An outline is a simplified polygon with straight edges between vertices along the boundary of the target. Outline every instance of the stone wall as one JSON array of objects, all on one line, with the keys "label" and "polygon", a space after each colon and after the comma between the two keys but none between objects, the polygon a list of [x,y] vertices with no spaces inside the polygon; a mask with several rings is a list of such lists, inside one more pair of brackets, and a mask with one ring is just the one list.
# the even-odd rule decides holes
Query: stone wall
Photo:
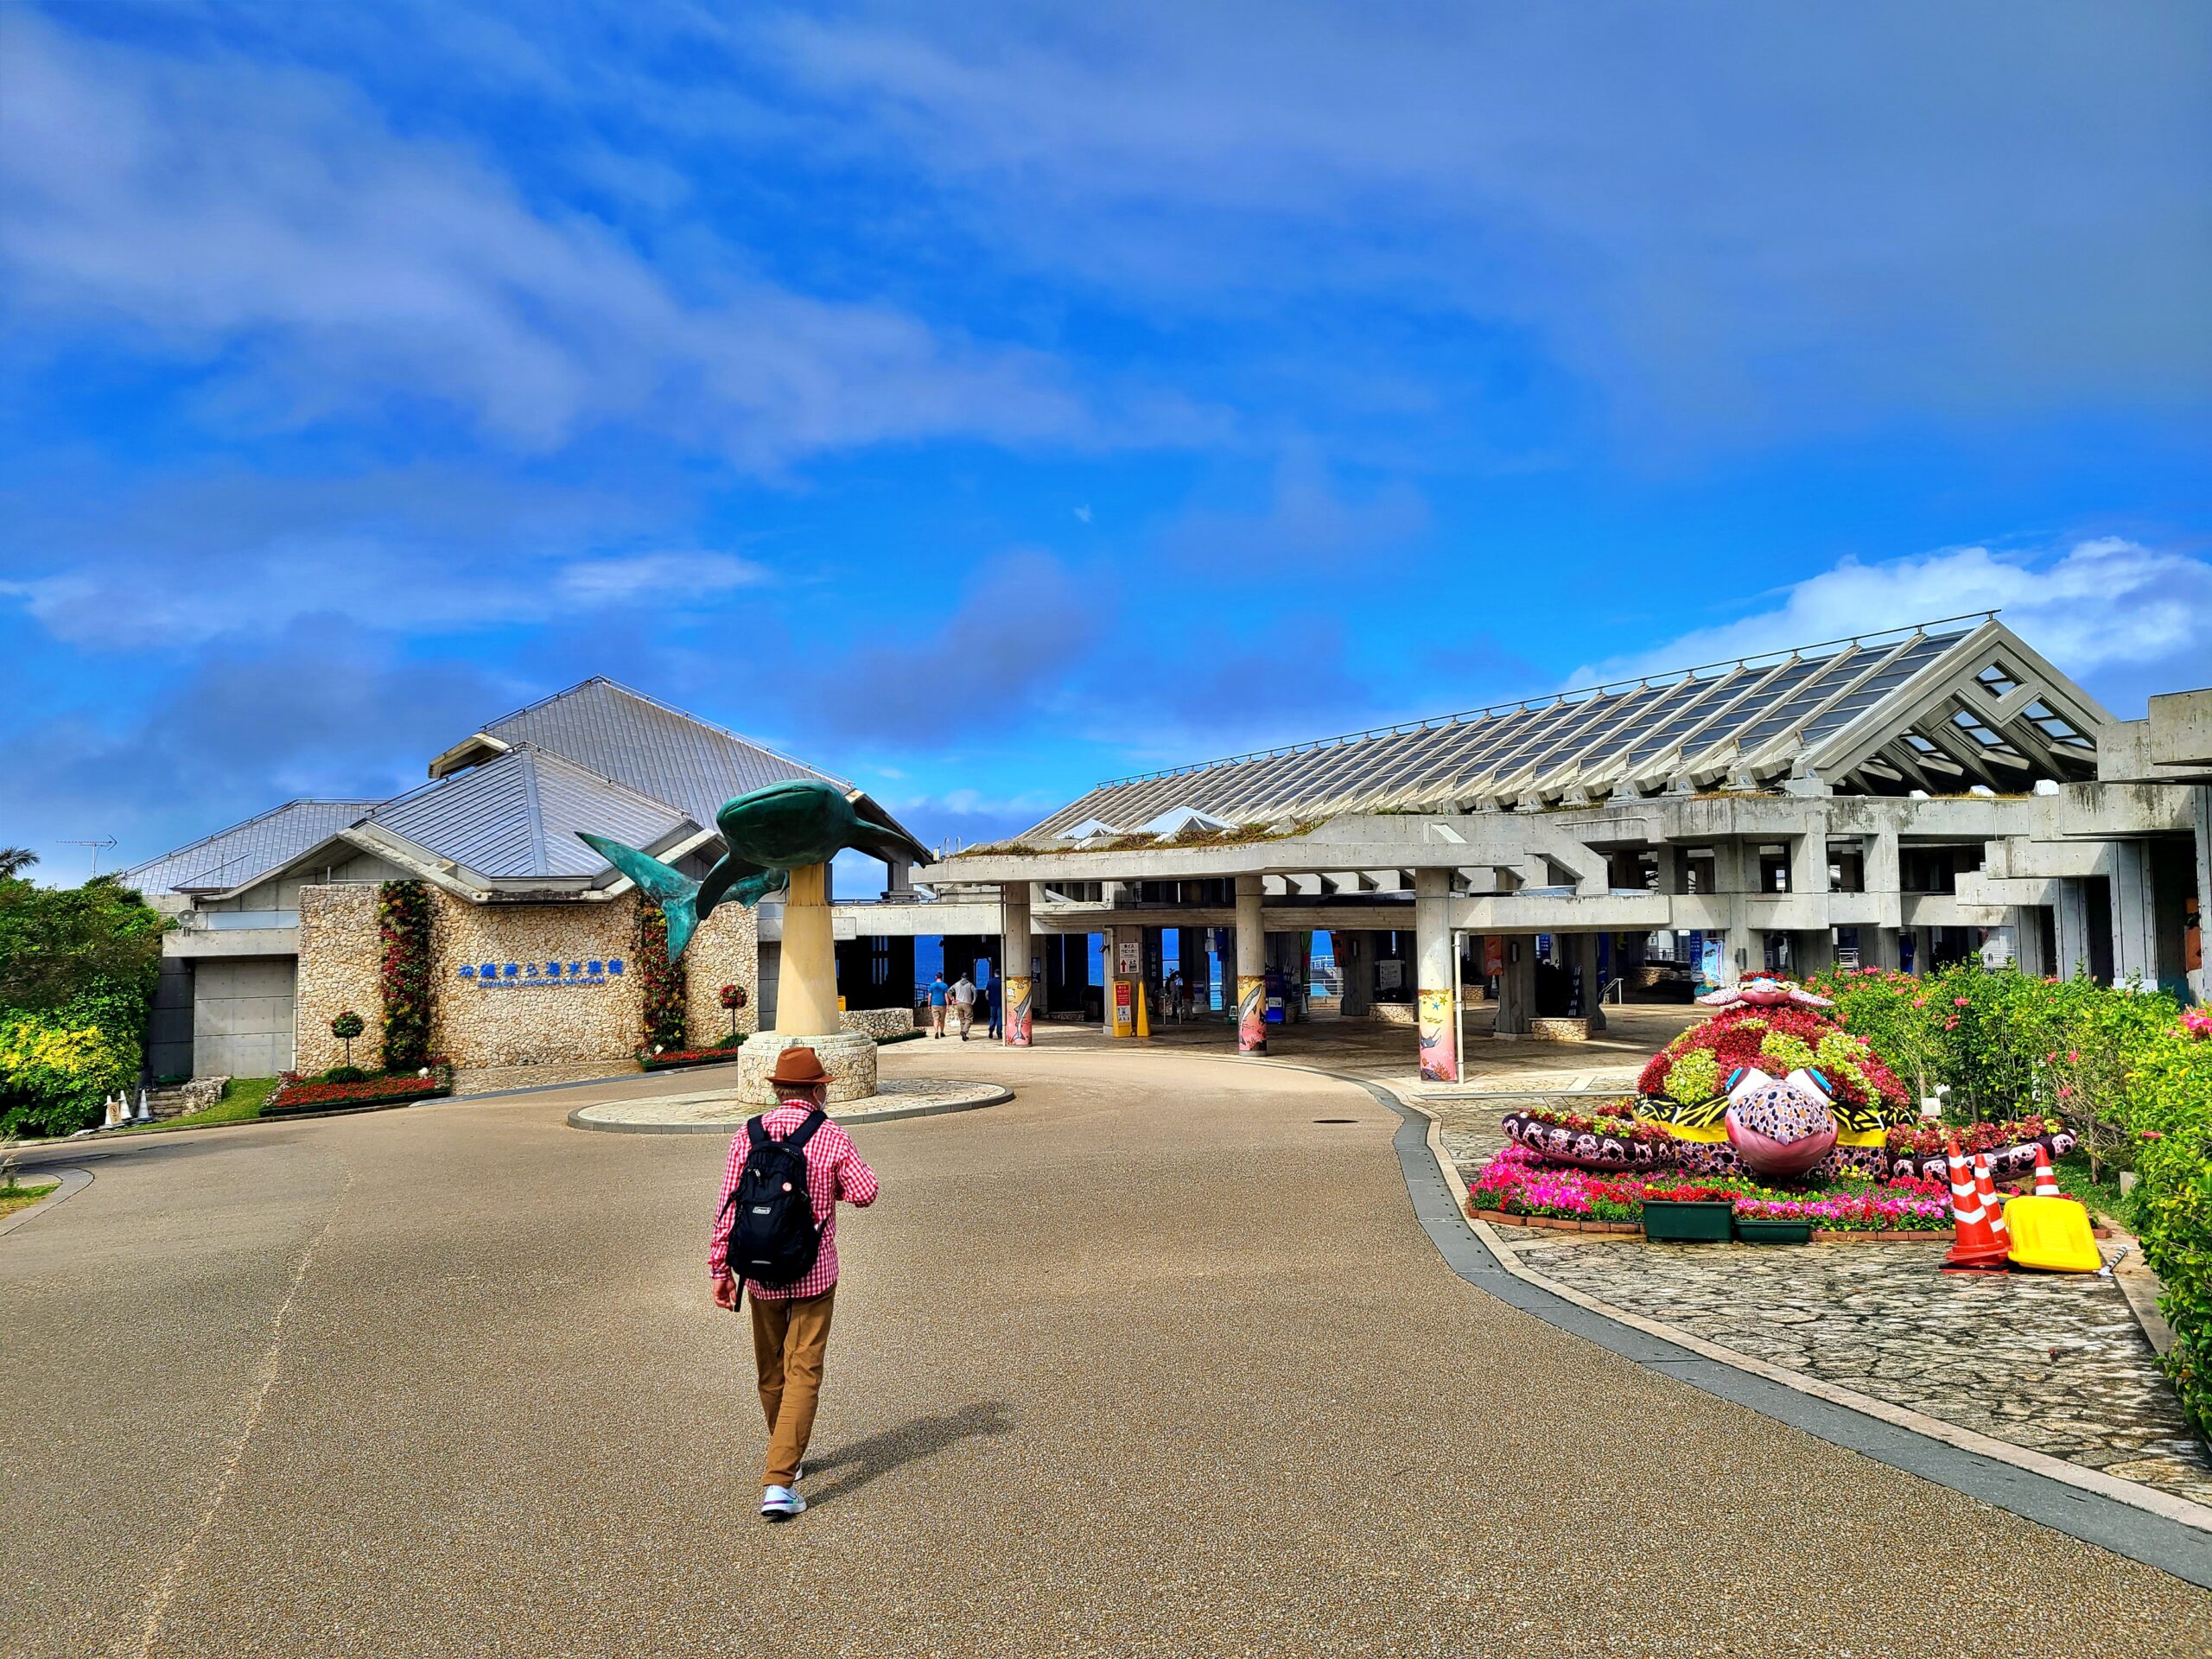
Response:
[{"label": "stone wall", "polygon": [[376,885],[365,883],[306,887],[298,893],[299,952],[295,1006],[295,1069],[305,1076],[317,1073],[341,1063],[345,1046],[329,1032],[330,1021],[349,1007],[364,1020],[365,1032],[353,1045],[354,1063],[370,1070],[381,1065],[382,999],[379,972],[380,951]]},{"label": "stone wall", "polygon": [[[632,964],[637,944],[637,899],[632,893],[603,903],[474,904],[432,887],[431,980],[435,990],[430,1049],[463,1069],[560,1066],[630,1060],[642,1038],[642,982]],[[327,1030],[331,1018],[349,1006],[362,1016],[368,1031],[353,1043],[354,1063],[372,1068],[381,1064],[380,941],[374,883],[308,887],[300,893],[300,968],[296,1010],[297,1070],[310,1075],[340,1063],[343,1046]],[[739,982],[748,992],[748,1007],[739,1013],[739,1029],[750,1033],[758,1027],[757,930],[753,912],[734,905],[719,908],[699,930],[686,954],[687,1016],[692,1042],[709,1045],[728,1031],[728,1015],[718,1004],[721,985]],[[486,988],[478,972],[486,963],[537,969]],[[572,979],[565,969],[595,962],[604,971]],[[544,971],[555,962],[564,969],[557,980]],[[617,959],[625,966],[620,976],[603,969]]]},{"label": "stone wall", "polygon": [[709,1046],[728,1035],[731,1017],[718,1001],[721,987],[730,982],[741,986],[747,993],[747,1006],[737,1013],[737,1030],[749,1034],[760,1027],[756,912],[734,903],[720,905],[698,929],[685,952],[687,1041],[694,1047]]},{"label": "stone wall", "polygon": [[847,1010],[840,1012],[840,1024],[842,1031],[882,1039],[911,1031],[915,1027],[913,1011],[905,1007]]},{"label": "stone wall", "polygon": [[[633,893],[601,903],[473,904],[433,888],[432,979],[437,988],[431,1048],[464,1068],[525,1066],[631,1058],[642,1038],[642,982],[632,963],[638,939],[637,906]],[[480,968],[486,963],[538,969],[537,976],[500,977],[494,987],[481,982]],[[554,980],[543,971],[550,963],[602,963],[601,976]],[[625,969],[620,976],[608,971],[618,960]],[[463,979],[462,967],[480,971]]]}]

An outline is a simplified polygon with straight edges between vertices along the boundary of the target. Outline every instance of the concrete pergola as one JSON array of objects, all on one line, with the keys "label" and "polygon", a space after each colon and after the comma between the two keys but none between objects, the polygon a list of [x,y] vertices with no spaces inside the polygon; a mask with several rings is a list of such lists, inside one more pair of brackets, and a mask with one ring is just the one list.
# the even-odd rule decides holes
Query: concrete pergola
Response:
[{"label": "concrete pergola", "polygon": [[[2207,791],[2113,784],[2101,778],[2101,744],[2129,729],[1993,615],[1921,625],[1105,783],[1011,841],[968,850],[931,872],[938,898],[967,912],[995,902],[1006,962],[1024,968],[1053,934],[1105,933],[1109,982],[1142,976],[1152,929],[1217,929],[1232,937],[1240,1047],[1265,1048],[1260,1001],[1274,936],[1333,932],[1348,975],[1344,1012],[1361,1013],[1373,995],[1371,937],[1409,932],[1423,1075],[1458,1079],[1463,945],[1479,936],[1497,982],[1497,1036],[1530,1032],[1538,936],[1581,982],[1584,1014],[1599,1023],[1599,938],[1617,968],[1651,935],[1691,931],[1719,944],[1718,978],[1776,966],[1802,974],[1832,963],[1842,939],[1862,963],[1917,969],[1976,929],[2032,970],[2161,977],[2185,896],[2171,880],[2164,906],[2156,899],[2158,858],[2109,850],[2189,831]],[[2087,898],[2058,887],[2086,856],[2107,882],[2113,919],[2109,957],[2093,931]]]}]

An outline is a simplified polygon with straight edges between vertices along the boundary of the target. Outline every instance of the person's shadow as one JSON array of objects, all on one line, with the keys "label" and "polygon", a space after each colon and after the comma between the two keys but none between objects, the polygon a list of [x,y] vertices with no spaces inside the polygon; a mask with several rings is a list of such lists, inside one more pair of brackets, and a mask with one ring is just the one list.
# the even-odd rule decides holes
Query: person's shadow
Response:
[{"label": "person's shadow", "polygon": [[[879,1477],[910,1463],[932,1456],[963,1439],[1010,1433],[1014,1426],[1011,1406],[1003,1401],[976,1402],[950,1413],[926,1415],[824,1453],[806,1456],[809,1507],[849,1495]],[[814,1476],[839,1471],[835,1480],[817,1489]]]}]

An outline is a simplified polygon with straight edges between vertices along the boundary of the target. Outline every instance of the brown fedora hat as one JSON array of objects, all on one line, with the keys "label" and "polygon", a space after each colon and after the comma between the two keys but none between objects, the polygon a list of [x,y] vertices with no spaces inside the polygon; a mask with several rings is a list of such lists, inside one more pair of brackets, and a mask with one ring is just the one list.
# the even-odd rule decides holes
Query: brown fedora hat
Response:
[{"label": "brown fedora hat", "polygon": [[767,1081],[778,1084],[805,1085],[832,1081],[830,1076],[823,1069],[816,1051],[810,1046],[793,1046],[781,1051]]}]

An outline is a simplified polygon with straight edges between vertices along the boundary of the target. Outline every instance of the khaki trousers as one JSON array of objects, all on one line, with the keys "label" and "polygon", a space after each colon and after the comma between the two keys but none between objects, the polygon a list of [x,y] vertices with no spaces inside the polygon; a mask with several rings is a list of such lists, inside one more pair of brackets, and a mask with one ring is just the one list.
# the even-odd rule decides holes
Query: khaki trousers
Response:
[{"label": "khaki trousers", "polygon": [[791,1487],[810,1440],[822,1384],[836,1286],[827,1291],[812,1298],[764,1300],[754,1296],[751,1302],[759,1393],[770,1435],[763,1485]]}]

